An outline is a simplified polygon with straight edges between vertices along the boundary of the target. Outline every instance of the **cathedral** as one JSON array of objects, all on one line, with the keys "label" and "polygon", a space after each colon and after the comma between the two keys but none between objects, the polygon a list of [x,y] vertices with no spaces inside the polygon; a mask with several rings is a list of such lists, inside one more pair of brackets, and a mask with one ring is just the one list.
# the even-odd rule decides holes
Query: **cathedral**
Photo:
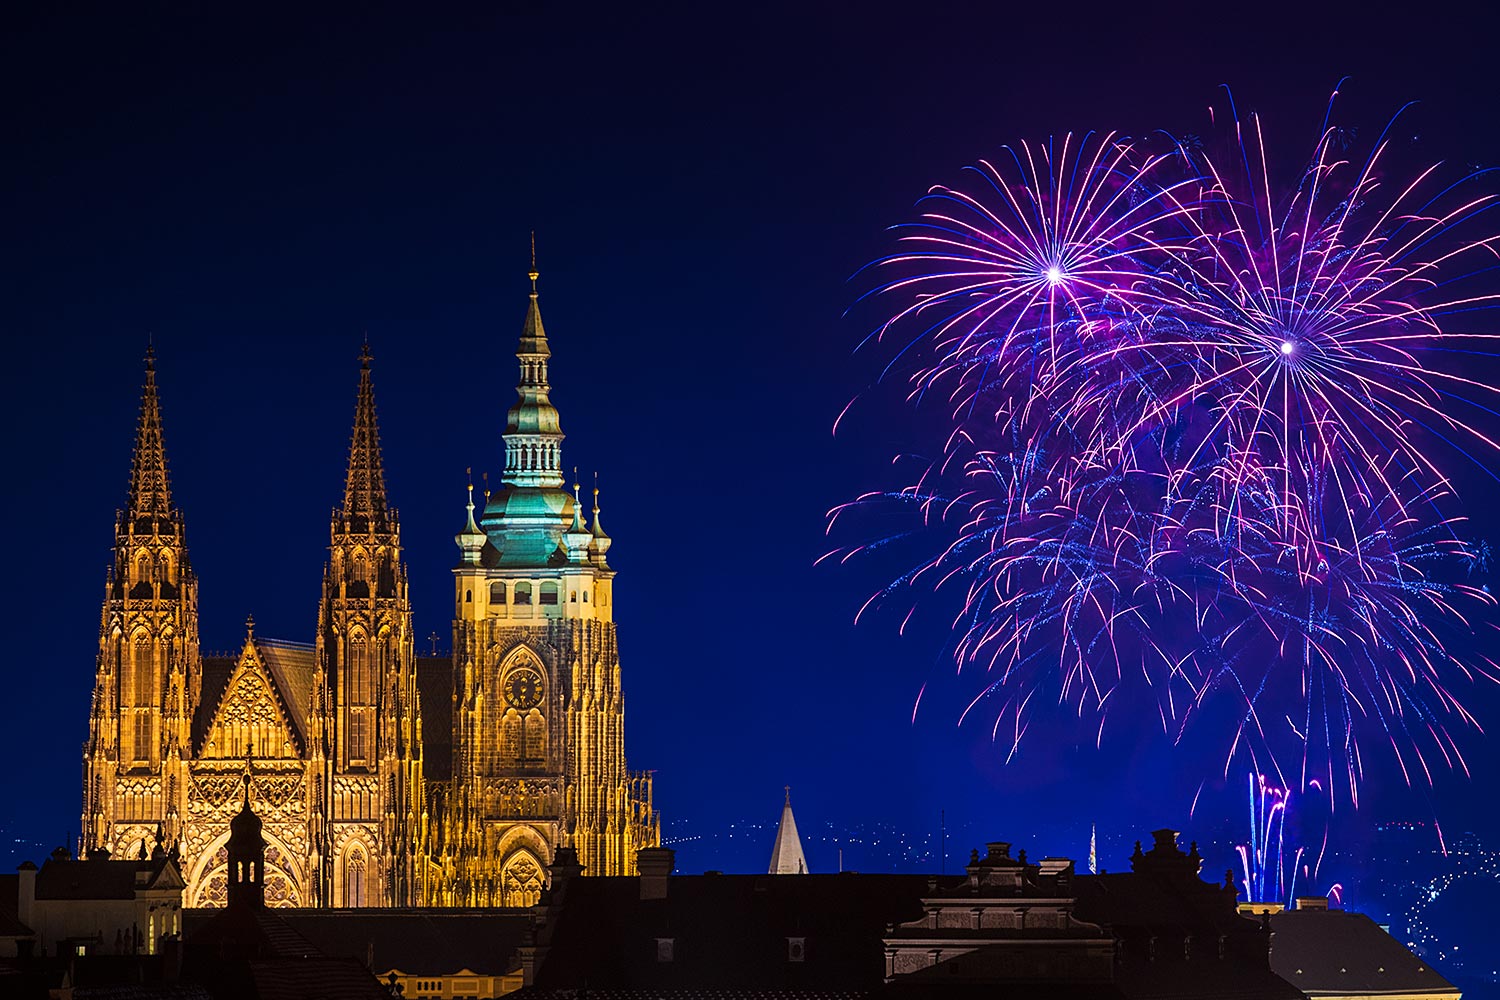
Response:
[{"label": "cathedral", "polygon": [[267,842],[263,882],[266,905],[336,907],[407,906],[524,906],[536,902],[557,847],[572,847],[587,875],[634,875],[637,850],[661,842],[649,773],[629,772],[625,765],[623,693],[612,599],[614,576],[595,489],[588,518],[576,483],[568,491],[562,471],[560,419],[549,397],[549,347],[537,304],[536,269],[518,348],[518,398],[507,414],[502,485],[477,508],[471,485],[466,519],[456,538],[452,658],[417,656],[398,511],[387,500],[368,348],[363,352],[343,500],[333,512],[315,635],[310,643],[262,637],[249,620],[238,656],[203,657],[198,630],[198,583],[187,551],[184,515],[172,503],[153,359],[148,357],[126,508],[117,513],[112,565],[106,580],[84,773],[81,848],[90,855],[135,856],[175,851],[187,885],[183,902],[194,907],[224,906],[228,882],[227,840],[247,782]]}]

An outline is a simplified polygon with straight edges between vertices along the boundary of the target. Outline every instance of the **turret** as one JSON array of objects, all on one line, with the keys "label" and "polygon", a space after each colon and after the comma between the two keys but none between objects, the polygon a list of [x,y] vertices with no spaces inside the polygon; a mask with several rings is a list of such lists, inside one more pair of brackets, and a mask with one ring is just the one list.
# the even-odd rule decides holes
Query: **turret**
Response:
[{"label": "turret", "polygon": [[596,482],[592,512],[592,540],[590,546],[590,554],[592,563],[600,569],[609,569],[606,559],[606,555],[612,544],[612,539],[603,529],[600,517],[599,495],[600,491]]},{"label": "turret", "polygon": [[265,843],[262,832],[263,822],[254,812],[250,803],[251,774],[247,771],[243,776],[244,800],[242,809],[230,822],[231,833],[226,845],[228,864],[227,904],[230,909],[258,909],[264,905],[264,865]]},{"label": "turret", "polygon": [[474,517],[475,505],[473,495],[473,485],[471,481],[468,485],[468,498],[466,506],[466,525],[455,537],[455,544],[461,549],[460,564],[464,566],[478,566],[487,537],[477,526]]},{"label": "turret", "polygon": [[564,544],[569,564],[582,564],[587,560],[593,536],[583,521],[581,501],[579,497],[580,486],[576,481],[573,485],[573,515],[572,524],[564,535]]}]

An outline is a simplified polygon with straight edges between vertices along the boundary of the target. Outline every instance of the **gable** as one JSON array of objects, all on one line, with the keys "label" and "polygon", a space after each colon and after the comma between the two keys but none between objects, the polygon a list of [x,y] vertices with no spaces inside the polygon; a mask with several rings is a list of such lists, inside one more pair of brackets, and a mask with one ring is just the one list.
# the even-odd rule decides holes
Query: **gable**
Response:
[{"label": "gable", "polygon": [[280,694],[272,676],[248,644],[238,664],[226,682],[221,698],[203,734],[200,758],[237,759],[249,754],[261,759],[293,759],[301,756],[301,735],[291,724],[286,701]]},{"label": "gable", "polygon": [[175,862],[170,859],[165,859],[161,869],[150,882],[149,886],[150,890],[171,890],[180,891],[185,888],[185,882]]}]

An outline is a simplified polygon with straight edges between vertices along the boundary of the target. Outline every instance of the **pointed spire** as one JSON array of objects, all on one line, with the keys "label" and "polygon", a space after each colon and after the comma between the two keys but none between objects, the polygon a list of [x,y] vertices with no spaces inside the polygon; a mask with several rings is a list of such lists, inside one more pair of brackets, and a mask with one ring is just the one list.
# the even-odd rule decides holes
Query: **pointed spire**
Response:
[{"label": "pointed spire", "polygon": [[361,349],[361,370],[350,450],[343,509],[345,515],[383,516],[386,510],[386,497],[373,387],[370,367],[371,357],[369,346],[366,342]]},{"label": "pointed spire", "polygon": [[776,837],[767,874],[808,874],[808,868],[798,833],[790,802],[790,785],[784,787],[786,795],[782,814]]},{"label": "pointed spire", "polygon": [[558,414],[549,397],[548,361],[550,352],[539,309],[533,244],[533,263],[528,275],[532,284],[527,311],[516,354],[519,363],[520,379],[517,388],[517,402],[508,409],[505,434],[506,447],[505,484],[509,487],[537,487],[560,491],[564,482],[561,463],[561,443],[563,439]]},{"label": "pointed spire", "polygon": [[146,370],[132,466],[128,513],[131,518],[147,515],[169,517],[171,513],[170,486],[164,449],[162,425],[154,364],[154,348],[149,345],[145,358]]},{"label": "pointed spire", "polygon": [[[573,495],[574,502],[573,507],[573,521],[570,530],[575,533],[584,533],[589,530],[583,522],[577,467],[575,465],[574,472]],[[595,516],[597,521],[597,490],[596,499]]]},{"label": "pointed spire", "polygon": [[467,470],[469,477],[467,485],[467,501],[466,505],[467,519],[464,534],[469,535],[475,535],[482,534],[475,521],[473,513],[475,509],[474,496],[474,486],[472,482],[472,472],[471,468]]},{"label": "pointed spire", "polygon": [[461,549],[461,564],[466,565],[478,565],[482,557],[482,551],[486,542],[486,535],[480,530],[475,521],[474,487],[472,481],[472,469],[469,473],[470,478],[467,486],[466,523],[462,531],[455,536],[455,544]]},{"label": "pointed spire", "polygon": [[608,551],[612,544],[612,539],[603,529],[600,514],[598,476],[596,471],[593,495],[592,520],[591,532],[592,538],[590,546],[593,564],[601,569],[609,569],[606,557]]},{"label": "pointed spire", "polygon": [[575,466],[573,489],[573,515],[571,524],[563,537],[563,542],[569,562],[580,565],[587,559],[593,538],[583,519],[580,492],[580,485],[577,479],[577,470]]},{"label": "pointed spire", "polygon": [[[539,275],[536,264],[535,235],[534,230],[531,235],[531,264],[528,274],[531,285],[528,308],[524,323],[518,354],[549,357],[550,353],[539,309],[537,282]],[[545,389],[545,371],[540,382]],[[527,373],[523,363],[523,385]]]},{"label": "pointed spire", "polygon": [[594,473],[595,484],[593,490],[592,523],[592,532],[595,537],[605,539],[609,538],[602,527],[600,519],[600,506],[599,502],[600,490],[598,483],[598,472]]}]

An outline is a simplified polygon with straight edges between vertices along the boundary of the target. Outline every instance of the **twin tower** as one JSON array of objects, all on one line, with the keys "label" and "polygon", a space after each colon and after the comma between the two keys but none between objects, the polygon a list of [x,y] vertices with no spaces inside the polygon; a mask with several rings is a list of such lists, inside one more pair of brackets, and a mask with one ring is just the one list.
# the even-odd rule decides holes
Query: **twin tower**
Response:
[{"label": "twin tower", "polygon": [[600,522],[597,495],[587,520],[577,491],[564,488],[559,415],[549,400],[549,346],[538,308],[535,274],[520,343],[518,400],[507,412],[503,482],[477,515],[471,486],[467,519],[458,535],[452,658],[417,657],[398,513],[387,501],[368,351],[362,363],[343,501],[333,514],[315,641],[311,644],[258,637],[251,622],[238,656],[206,659],[199,651],[197,580],[188,557],[182,512],[172,506],[154,364],[148,355],[127,508],[119,513],[102,614],[89,736],[85,750],[81,849],[92,855],[178,854],[189,906],[224,906],[228,879],[226,845],[246,774],[266,843],[264,890],[268,906],[522,906],[536,901],[558,847],[573,847],[588,875],[634,874],[636,850],[660,844],[650,776],[625,769],[623,703],[607,536]]}]

